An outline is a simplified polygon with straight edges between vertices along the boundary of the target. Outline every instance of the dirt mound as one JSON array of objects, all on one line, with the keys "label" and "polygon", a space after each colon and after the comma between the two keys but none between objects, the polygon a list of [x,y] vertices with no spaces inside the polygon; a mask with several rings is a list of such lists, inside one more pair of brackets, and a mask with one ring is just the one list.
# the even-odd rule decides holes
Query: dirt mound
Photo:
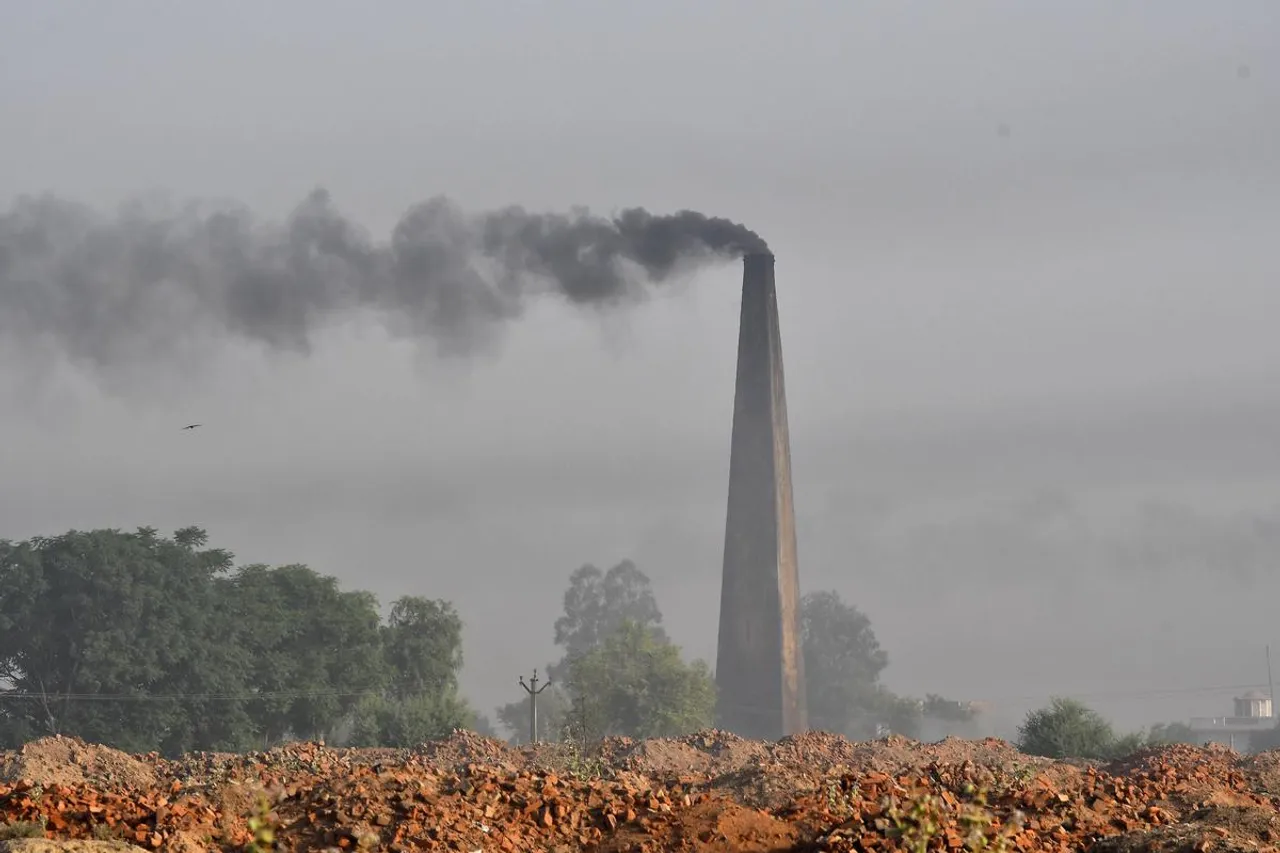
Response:
[{"label": "dirt mound", "polygon": [[318,743],[308,742],[296,742],[266,751],[241,754],[223,753],[193,753],[174,760],[157,760],[157,769],[162,777],[185,788],[207,788],[229,783],[257,783],[261,785],[282,774],[316,774],[335,771],[350,763],[354,759],[375,762],[383,752],[395,755],[396,751],[386,750],[361,751],[325,748]]},{"label": "dirt mound", "polygon": [[80,840],[53,840],[32,838],[0,841],[0,853],[127,853],[137,847],[120,842]]},{"label": "dirt mound", "polygon": [[1254,853],[1259,850],[1276,849],[1276,842],[1280,841],[1280,819],[1273,811],[1255,807],[1231,807],[1211,806],[1196,812],[1185,822],[1101,839],[1091,848],[1096,853],[1145,853],[1212,850],[1218,853]]},{"label": "dirt mound", "polygon": [[676,738],[666,738],[638,741],[627,738],[613,738],[606,740],[601,749],[602,757],[609,766],[640,773],[657,774],[709,774],[716,775],[737,770],[759,761],[768,754],[768,745],[747,740],[732,734],[716,730],[708,730]]},{"label": "dirt mound", "polygon": [[1280,751],[1272,750],[1251,756],[1241,762],[1240,767],[1254,790],[1260,793],[1280,797]]},{"label": "dirt mound", "polygon": [[16,753],[6,754],[0,777],[7,781],[27,780],[39,786],[58,785],[87,785],[106,790],[145,790],[158,784],[152,756],[141,759],[111,748],[87,743],[76,738],[55,736],[28,743]]},{"label": "dirt mound", "polygon": [[349,750],[304,743],[246,755],[200,754],[169,761],[133,757],[69,740],[37,742],[10,760],[29,771],[0,786],[0,823],[50,839],[117,841],[157,851],[240,850],[253,840],[251,818],[273,827],[280,850],[426,850],[591,853],[720,853],[842,853],[856,851],[1003,849],[1011,851],[1222,851],[1280,849],[1280,800],[1265,790],[1280,756],[1245,758],[1224,750],[1172,747],[1149,751],[1101,768],[1024,757],[1002,742],[949,740],[927,745],[896,738],[863,744],[818,732],[765,744],[711,731],[680,738],[607,741],[599,755],[558,768],[549,765],[564,758],[551,746],[517,750],[468,732],[406,750]]},{"label": "dirt mound", "polygon": [[773,767],[824,773],[837,768],[897,773],[935,763],[958,763],[966,761],[1003,767],[1020,762],[1030,768],[1046,766],[1054,762],[1025,755],[1002,740],[967,741],[951,738],[932,744],[926,744],[900,737],[891,737],[869,742],[853,742],[842,736],[823,732],[810,732],[771,743],[750,741],[725,732],[711,730],[676,738],[637,741],[627,738],[608,739],[601,749],[609,766],[647,773],[677,773],[700,772],[714,775],[731,774],[752,768]]},{"label": "dirt mound", "polygon": [[803,844],[804,834],[800,826],[763,811],[733,803],[706,801],[681,811],[658,828],[626,828],[610,837],[596,848],[603,853],[628,853],[635,850],[704,851],[708,853],[737,853],[744,850],[787,851]]},{"label": "dirt mound", "polygon": [[464,730],[455,730],[449,737],[443,740],[423,744],[413,750],[413,754],[433,767],[446,771],[456,771],[468,765],[480,763],[505,766],[515,766],[522,763],[521,757],[502,741]]}]

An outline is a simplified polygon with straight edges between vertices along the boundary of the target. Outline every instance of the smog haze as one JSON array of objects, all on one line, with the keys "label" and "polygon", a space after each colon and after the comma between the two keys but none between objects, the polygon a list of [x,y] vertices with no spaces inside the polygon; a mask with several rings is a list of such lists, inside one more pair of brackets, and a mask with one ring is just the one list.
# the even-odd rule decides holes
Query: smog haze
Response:
[{"label": "smog haze", "polygon": [[[999,730],[1054,694],[1078,695],[1125,727],[1228,712],[1241,686],[1263,684],[1280,582],[1280,287],[1280,65],[1280,6],[1165,2],[1158,13],[1094,0],[1052,6],[986,2],[924,8],[746,2],[447,6],[389,0],[375,8],[333,3],[106,5],[7,4],[0,12],[0,114],[5,117],[0,219],[33,204],[117,223],[126,212],[221,204],[280,227],[310,202],[359,228],[352,268],[381,268],[399,227],[432,198],[488,257],[488,302],[441,296],[434,314],[382,312],[395,285],[349,311],[278,311],[270,328],[228,313],[210,327],[178,300],[105,301],[93,273],[36,298],[13,283],[15,249],[0,257],[0,520],[0,538],[23,539],[78,528],[199,525],[241,562],[304,563],[388,601],[406,593],[453,600],[465,623],[464,691],[482,712],[522,697],[515,678],[555,657],[551,628],[573,569],[631,559],[652,578],[668,632],[690,655],[715,660],[741,268],[733,258],[763,236],[776,256],[803,591],[834,589],[867,614],[891,661],[884,678],[893,690],[985,701]],[[585,257],[511,234],[554,234],[556,223],[622,223],[639,211],[711,229],[689,253],[603,244],[648,273],[559,278],[564,288],[504,289],[504,270],[548,278],[548,260]]]}]

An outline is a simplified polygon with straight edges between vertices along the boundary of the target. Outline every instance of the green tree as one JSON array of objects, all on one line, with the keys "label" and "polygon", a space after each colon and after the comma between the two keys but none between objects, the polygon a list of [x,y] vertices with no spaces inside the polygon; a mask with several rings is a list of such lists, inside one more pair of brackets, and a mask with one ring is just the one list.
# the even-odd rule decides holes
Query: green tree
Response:
[{"label": "green tree", "polygon": [[1108,758],[1121,758],[1153,745],[1149,742],[1147,734],[1142,731],[1137,731],[1115,736],[1104,756]]},{"label": "green tree", "polygon": [[1179,722],[1173,722],[1153,725],[1145,736],[1145,741],[1148,745],[1155,746],[1170,744],[1196,744],[1197,740],[1189,725]]},{"label": "green tree", "polygon": [[463,624],[452,603],[406,595],[393,603],[386,625],[382,628],[382,642],[391,695],[397,698],[439,696],[456,691],[463,662],[462,634]]},{"label": "green tree", "polygon": [[133,751],[237,750],[272,745],[288,737],[327,737],[348,724],[371,744],[416,742],[477,721],[458,693],[457,675],[462,663],[462,623],[450,603],[414,597],[398,599],[383,625],[372,593],[340,590],[337,581],[301,565],[250,565],[233,572],[230,553],[208,547],[205,531],[190,526],[165,539],[152,529],[77,531],[20,542],[0,541],[0,746],[12,748],[31,738],[62,732]]},{"label": "green tree", "polygon": [[1111,724],[1096,711],[1073,699],[1057,697],[1052,699],[1048,707],[1030,711],[1019,728],[1018,747],[1025,753],[1052,758],[1071,758],[1104,759],[1113,757],[1117,748],[1117,738]]},{"label": "green tree", "polygon": [[249,688],[254,697],[247,706],[262,745],[270,746],[292,736],[313,739],[326,737],[352,713],[363,697],[384,691],[389,675],[383,654],[382,634],[376,599],[368,592],[339,590],[336,578],[324,576],[303,565],[288,565],[276,568],[252,564],[239,570],[227,589],[233,611],[240,617]]},{"label": "green tree", "polygon": [[590,564],[582,566],[572,574],[563,601],[564,611],[554,624],[555,643],[563,649],[567,659],[590,652],[618,630],[624,622],[629,622],[651,632],[659,641],[667,639],[661,626],[662,616],[651,587],[650,579],[629,560],[624,560],[605,572]]},{"label": "green tree", "polygon": [[802,598],[800,618],[806,681],[809,722],[811,728],[862,738],[875,737],[877,725],[886,714],[897,718],[900,725],[913,718],[910,711],[879,686],[879,677],[889,663],[888,655],[880,646],[868,617],[833,591],[809,593]]},{"label": "green tree", "polygon": [[678,646],[656,636],[644,625],[626,620],[593,649],[572,660],[570,667],[571,720],[579,724],[584,736],[591,739],[612,735],[623,735],[640,738],[673,736],[709,727],[713,724],[715,711],[715,685],[708,667],[703,661],[683,662]]},{"label": "green tree", "polygon": [[856,607],[843,601],[836,591],[819,591],[802,597],[800,618],[810,728],[843,734],[856,739],[874,738],[886,732],[913,738],[921,738],[927,721],[934,721],[933,730],[963,728],[974,719],[975,713],[970,705],[930,693],[923,700],[897,695],[881,684],[880,679],[889,662],[888,654],[882,649],[867,616]]},{"label": "green tree", "polygon": [[498,738],[499,736],[497,731],[489,717],[485,714],[475,713],[471,728],[475,732],[489,738]]},{"label": "green tree", "polygon": [[922,713],[924,717],[948,722],[965,723],[972,721],[976,716],[975,710],[969,703],[953,700],[934,694],[927,694],[923,702]]},{"label": "green tree", "polygon": [[350,744],[354,746],[404,747],[446,736],[455,729],[476,727],[478,720],[472,709],[458,694],[458,676],[463,663],[462,622],[451,603],[409,596],[396,600],[380,633],[388,684],[382,694],[365,698],[355,709]]},{"label": "green tree", "polygon": [[442,693],[426,693],[404,697],[382,696],[368,697],[361,701],[354,710],[352,732],[348,740],[349,745],[359,747],[380,747],[401,748],[448,736],[453,730],[474,728],[477,717],[467,703],[457,695],[456,691],[450,690]]},{"label": "green tree", "polygon": [[[627,622],[639,625],[661,643],[668,639],[662,627],[662,616],[648,576],[629,560],[624,560],[605,572],[589,563],[572,572],[563,600],[563,611],[554,624],[554,642],[564,651],[559,661],[548,664],[544,669],[551,686],[540,695],[538,701],[540,738],[552,737],[565,727],[571,700],[564,688],[574,659],[592,651]],[[529,703],[526,696],[496,709],[495,715],[517,743],[528,738]]]},{"label": "green tree", "polygon": [[162,750],[171,753],[197,748],[237,748],[247,723],[243,708],[234,701],[216,698],[241,691],[239,650],[228,640],[234,627],[226,625],[216,582],[231,568],[230,553],[204,548],[206,536],[199,528],[187,528],[166,539],[149,527],[130,532],[115,530],[78,531],[20,542],[0,541],[0,673],[9,694],[3,706],[5,736],[16,739],[63,732],[132,751]]},{"label": "green tree", "polygon": [[874,735],[886,733],[917,739],[921,736],[924,721],[923,704],[921,700],[897,695],[882,687],[878,687],[871,702],[861,710],[860,719],[855,719],[855,727],[866,729],[869,723],[875,727]]}]

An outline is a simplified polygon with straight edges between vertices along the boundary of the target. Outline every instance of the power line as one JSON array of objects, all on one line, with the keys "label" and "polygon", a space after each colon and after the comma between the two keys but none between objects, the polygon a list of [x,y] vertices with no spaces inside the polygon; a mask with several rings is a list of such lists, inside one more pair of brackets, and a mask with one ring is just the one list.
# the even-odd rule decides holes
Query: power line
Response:
[{"label": "power line", "polygon": [[1100,699],[1149,698],[1200,694],[1221,693],[1262,689],[1266,687],[1266,683],[1247,683],[1226,685],[1168,688],[1150,688],[1134,690],[1125,690],[1082,692],[1067,690],[1056,690],[1046,694],[1009,695],[988,697],[988,701],[998,701],[1010,703],[1024,701],[1038,701],[1054,696],[1072,697],[1079,700]]},{"label": "power line", "polygon": [[350,698],[381,695],[382,691],[374,690],[359,691],[276,691],[249,693],[180,693],[158,694],[132,693],[68,693],[54,692],[44,693],[24,691],[0,691],[0,701],[8,699],[58,701],[70,700],[77,701],[246,701],[268,699],[343,698]]},{"label": "power line", "polygon": [[[0,701],[140,701],[240,701],[330,698],[357,698],[381,695],[381,690],[348,691],[338,690],[286,691],[267,691],[248,693],[211,692],[207,693],[113,693],[0,691]],[[1018,702],[1043,700],[1056,695],[1068,696],[1081,700],[1119,698],[1149,698],[1255,690],[1266,688],[1266,683],[1246,683],[1242,684],[1212,685],[1090,692],[1059,690],[1041,694],[989,696],[980,701]],[[735,702],[735,707],[747,710],[755,709],[764,710],[771,706],[753,706]],[[537,688],[539,693],[548,686],[549,682]]]}]

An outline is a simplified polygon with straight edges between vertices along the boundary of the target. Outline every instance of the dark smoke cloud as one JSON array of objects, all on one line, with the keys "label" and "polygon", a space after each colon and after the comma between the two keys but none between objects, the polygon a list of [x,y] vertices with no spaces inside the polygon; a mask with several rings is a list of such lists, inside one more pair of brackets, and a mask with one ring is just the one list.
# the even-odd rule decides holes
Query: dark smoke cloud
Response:
[{"label": "dark smoke cloud", "polygon": [[647,283],[660,282],[695,264],[767,250],[764,240],[744,226],[691,211],[659,216],[634,207],[608,219],[579,209],[567,215],[529,212],[518,207],[471,215],[439,196],[411,208],[381,244],[334,209],[326,192],[318,189],[302,202],[282,226],[259,223],[244,208],[191,205],[161,212],[135,201],[110,218],[58,197],[21,198],[0,219],[0,338],[52,342],[73,358],[103,367],[176,351],[196,333],[234,335],[280,349],[307,351],[313,329],[355,308],[381,311],[395,332],[433,338],[443,350],[463,351],[492,324],[519,315],[530,295],[550,292],[579,305],[602,305],[641,296]]}]

